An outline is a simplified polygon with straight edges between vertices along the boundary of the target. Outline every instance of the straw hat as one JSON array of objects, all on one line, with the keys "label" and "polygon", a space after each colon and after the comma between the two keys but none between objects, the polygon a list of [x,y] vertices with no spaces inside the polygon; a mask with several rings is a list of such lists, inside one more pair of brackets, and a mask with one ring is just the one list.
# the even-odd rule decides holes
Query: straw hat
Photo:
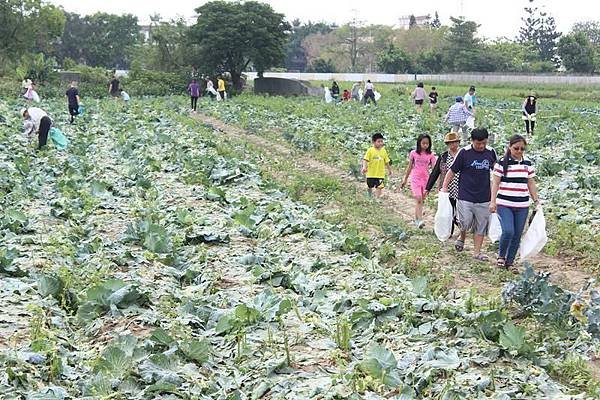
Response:
[{"label": "straw hat", "polygon": [[453,132],[450,132],[446,134],[444,139],[444,143],[459,142],[460,142],[460,139],[457,133]]}]

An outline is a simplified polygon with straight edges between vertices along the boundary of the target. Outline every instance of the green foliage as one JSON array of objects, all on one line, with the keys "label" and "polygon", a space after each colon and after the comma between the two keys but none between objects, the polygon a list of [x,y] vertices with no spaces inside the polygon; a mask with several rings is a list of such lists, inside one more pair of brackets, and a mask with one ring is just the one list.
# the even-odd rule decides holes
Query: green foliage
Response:
[{"label": "green foliage", "polygon": [[53,57],[47,59],[43,53],[34,54],[28,53],[21,57],[19,66],[16,69],[16,75],[19,80],[30,79],[36,83],[43,83],[48,81],[51,77],[55,76],[54,69],[56,66],[56,61]]},{"label": "green foliage", "polygon": [[9,276],[22,277],[28,274],[24,271],[23,271],[17,266],[13,264],[14,260],[19,256],[19,252],[13,248],[0,247],[0,274],[4,274]]},{"label": "green foliage", "polygon": [[262,72],[273,66],[278,65],[285,57],[285,46],[290,25],[286,22],[283,14],[275,13],[270,5],[253,1],[238,3],[218,1],[211,1],[196,9],[199,18],[196,23],[191,29],[190,33],[194,43],[198,45],[198,52],[195,56],[198,64],[204,71],[215,72],[230,72],[235,89],[241,89],[241,74],[248,66],[252,65],[256,71]]},{"label": "green foliage", "polygon": [[535,61],[555,62],[557,41],[561,35],[557,30],[554,18],[544,11],[540,11],[537,7],[525,7],[525,17],[522,18],[523,24],[519,32],[519,41],[524,44],[530,46]]},{"label": "green foliage", "polygon": [[142,307],[147,305],[149,301],[148,295],[139,291],[135,285],[126,283],[120,280],[113,279],[98,284],[88,289],[82,303],[77,310],[77,317],[83,322],[89,322],[110,311],[115,312],[120,309],[125,309],[134,306]]},{"label": "green foliage", "polygon": [[[304,39],[311,34],[325,34],[331,32],[334,26],[323,22],[314,23],[310,21],[304,24],[300,22],[301,21],[297,19],[292,22],[291,33],[288,40],[286,48],[286,56],[284,63],[287,70],[298,70],[302,72],[306,70],[308,66],[306,51],[302,44]],[[332,62],[330,66],[332,70],[322,71],[313,71],[316,72],[335,72],[335,67]]]},{"label": "green foliage", "polygon": [[364,373],[372,377],[377,379],[382,383],[390,387],[396,387],[401,384],[400,371],[398,371],[397,366],[398,365],[393,353],[388,350],[384,347],[379,345],[372,345],[369,349],[365,357],[359,365],[360,370]]},{"label": "green foliage", "polygon": [[386,50],[379,54],[377,61],[377,66],[382,72],[390,74],[407,73],[411,71],[413,67],[412,62],[408,54],[401,49],[396,47],[392,44],[386,49]]},{"label": "green foliage", "polygon": [[499,337],[499,343],[506,351],[515,356],[526,356],[532,352],[532,348],[526,339],[526,332],[524,328],[516,326],[512,322],[508,322],[504,327]]},{"label": "green foliage", "polygon": [[561,37],[559,41],[557,50],[563,64],[568,71],[590,73],[596,69],[594,62],[595,50],[589,39],[584,33],[580,32],[581,33],[572,33]]},{"label": "green foliage", "polygon": [[318,59],[314,59],[308,68],[307,72],[324,73],[336,73],[336,67],[331,59],[316,58]]},{"label": "green foliage", "polygon": [[83,16],[72,13],[67,13],[65,26],[61,41],[57,48],[57,54],[60,60],[68,58],[80,63],[98,67],[125,69],[129,67],[130,59],[134,46],[140,42],[140,30],[137,18],[130,14],[118,15],[99,12],[91,15]]}]

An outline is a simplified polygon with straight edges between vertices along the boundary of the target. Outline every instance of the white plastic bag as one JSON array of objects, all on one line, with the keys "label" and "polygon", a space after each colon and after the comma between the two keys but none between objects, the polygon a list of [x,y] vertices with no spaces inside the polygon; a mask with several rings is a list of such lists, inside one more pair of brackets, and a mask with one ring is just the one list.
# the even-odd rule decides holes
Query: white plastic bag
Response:
[{"label": "white plastic bag", "polygon": [[333,100],[333,98],[329,89],[328,88],[324,88],[324,92],[325,100],[326,103],[331,103]]},{"label": "white plastic bag", "polygon": [[448,192],[440,192],[438,195],[438,205],[434,223],[434,231],[439,240],[443,242],[447,240],[451,235],[453,220],[453,210],[450,201]]},{"label": "white plastic bag", "polygon": [[379,92],[375,91],[374,94],[375,101],[379,101],[381,98],[381,94]]},{"label": "white plastic bag", "polygon": [[41,100],[39,95],[35,90],[31,90],[31,92],[32,100],[37,103],[39,103]]},{"label": "white plastic bag", "polygon": [[520,260],[522,261],[535,256],[540,252],[548,241],[545,219],[541,205],[537,210],[537,211],[527,231],[524,236],[520,246]]},{"label": "white plastic bag", "polygon": [[489,240],[493,243],[499,241],[502,234],[502,228],[501,226],[499,217],[497,213],[492,213],[490,216],[489,220],[488,235]]},{"label": "white plastic bag", "polygon": [[469,116],[466,121],[466,123],[465,125],[470,129],[474,129],[475,127],[475,117],[473,116]]}]

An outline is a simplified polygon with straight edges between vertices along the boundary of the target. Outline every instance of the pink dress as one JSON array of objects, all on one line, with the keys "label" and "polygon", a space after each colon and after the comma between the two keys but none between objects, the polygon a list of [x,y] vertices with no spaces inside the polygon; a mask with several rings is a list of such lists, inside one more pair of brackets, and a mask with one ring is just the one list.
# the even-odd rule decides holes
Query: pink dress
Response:
[{"label": "pink dress", "polygon": [[436,162],[436,157],[434,153],[429,154],[423,151],[420,155],[416,150],[411,150],[409,157],[409,162],[411,162],[413,167],[411,173],[411,189],[414,197],[418,198],[422,198],[424,194],[429,175],[430,168],[434,166]]}]

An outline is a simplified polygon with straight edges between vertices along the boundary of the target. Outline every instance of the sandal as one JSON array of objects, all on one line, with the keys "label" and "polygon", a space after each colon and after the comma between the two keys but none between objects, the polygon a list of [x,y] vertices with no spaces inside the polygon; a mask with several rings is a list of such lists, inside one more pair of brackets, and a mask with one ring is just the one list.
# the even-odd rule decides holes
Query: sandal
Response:
[{"label": "sandal", "polygon": [[516,266],[512,263],[507,263],[509,262],[505,263],[505,268],[514,274],[519,274],[520,272],[517,266]]},{"label": "sandal", "polygon": [[462,252],[464,249],[464,241],[459,239],[457,239],[455,243],[455,248],[457,252]]},{"label": "sandal", "polygon": [[481,253],[478,254],[473,256],[474,259],[482,262],[486,262],[489,261],[489,257],[488,256]]},{"label": "sandal", "polygon": [[497,260],[497,267],[501,268],[505,268],[506,267],[506,263],[505,258],[501,257],[498,257]]}]

